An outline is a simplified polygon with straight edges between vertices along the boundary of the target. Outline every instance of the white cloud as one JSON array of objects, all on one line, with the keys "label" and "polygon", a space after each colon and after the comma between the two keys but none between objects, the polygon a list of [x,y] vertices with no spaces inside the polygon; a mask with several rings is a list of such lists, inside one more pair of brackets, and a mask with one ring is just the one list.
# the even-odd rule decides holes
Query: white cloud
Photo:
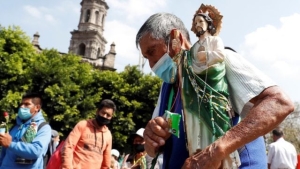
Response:
[{"label": "white cloud", "polygon": [[276,70],[277,71],[279,76],[284,77],[290,76],[291,78],[295,77],[295,78],[299,77],[299,73],[300,71],[299,66],[289,66],[292,64],[289,64],[284,61],[277,61],[273,64],[272,65],[272,70]]},{"label": "white cloud", "polygon": [[117,0],[110,0],[110,2],[109,2],[112,7],[113,8],[117,9],[122,14],[127,16],[125,17],[129,20],[135,20],[135,19],[143,17],[147,15],[153,14],[157,9],[162,8],[166,6],[166,0],[129,0],[125,1]]},{"label": "white cloud", "polygon": [[130,26],[119,21],[114,20],[112,21],[107,21],[105,25],[104,37],[107,37],[106,53],[110,50],[110,46],[113,41],[116,45],[116,51],[117,55],[116,60],[116,66],[117,70],[124,69],[125,66],[129,64],[134,65],[138,65],[139,53],[135,45],[135,36],[137,31],[135,28],[131,27]]},{"label": "white cloud", "polygon": [[[135,37],[138,30],[137,29],[134,24],[130,24],[131,21],[137,22],[138,19],[142,19],[145,20],[145,16],[149,17],[148,16],[154,13],[161,8],[166,6],[166,0],[125,0],[127,1],[121,0],[110,0],[109,3],[110,9],[113,9],[115,14],[122,16],[122,20],[118,20],[106,21],[105,26],[104,37],[109,38],[107,39],[108,43],[106,46],[106,53],[109,51],[111,42],[115,42],[116,46],[117,57],[116,58],[115,67],[118,71],[122,71],[126,65],[130,64],[131,65],[138,65],[139,63],[140,52],[138,50],[135,45]],[[148,65],[145,65],[145,71],[150,72],[147,70]]]},{"label": "white cloud", "polygon": [[296,60],[300,61],[298,50],[298,41],[300,37],[300,31],[299,33],[300,25],[300,14],[295,14],[289,17],[284,17],[280,18],[281,23],[281,27],[277,28],[271,25],[266,25],[265,27],[259,28],[255,31],[245,36],[245,42],[242,48],[247,54],[255,59],[258,59],[262,61],[275,61],[279,59],[292,60]]},{"label": "white cloud", "polygon": [[26,5],[25,7],[24,5],[24,10],[32,17],[39,19],[41,21],[46,21],[50,23],[55,24],[57,22],[54,16],[50,14],[52,11],[52,10],[46,7],[40,6],[42,7],[36,7],[28,5]]},{"label": "white cloud", "polygon": [[27,5],[25,7],[24,5],[24,10],[30,15],[33,17],[38,18],[42,18],[42,14],[40,10],[37,8],[33,6]]},{"label": "white cloud", "polygon": [[[242,54],[261,64],[265,63],[264,66],[274,66],[274,68],[278,68],[278,65],[288,65],[284,70],[286,76],[294,76],[294,73],[300,73],[298,68],[300,59],[299,47],[300,32],[297,30],[300,30],[300,14],[295,14],[288,17],[284,17],[280,18],[281,26],[277,28],[271,25],[266,25],[265,27],[259,28],[256,31],[246,35],[244,44],[241,47]],[[275,69],[277,70],[283,71],[282,69]]]},{"label": "white cloud", "polygon": [[289,95],[294,95],[294,97],[300,97],[295,95],[292,88],[296,89],[299,84],[300,80],[300,70],[299,66],[300,62],[299,43],[300,35],[300,14],[296,14],[286,17],[279,18],[281,25],[277,27],[272,25],[267,25],[263,27],[259,28],[255,31],[245,36],[245,40],[240,49],[242,55],[246,57],[254,64],[258,67],[282,86],[291,86],[292,83],[296,86],[292,87],[286,87],[285,90],[290,91]]},{"label": "white cloud", "polygon": [[62,0],[60,4],[56,6],[54,10],[57,10],[62,13],[69,13],[70,15],[70,12],[78,14],[80,13],[80,8],[82,7],[78,4],[81,2],[70,0],[64,0],[63,2]]},{"label": "white cloud", "polygon": [[48,14],[46,15],[45,16],[45,20],[52,23],[55,23],[57,21],[52,17],[54,16]]},{"label": "white cloud", "polygon": [[26,12],[32,17],[39,19],[39,21],[44,22],[44,21],[48,22],[52,24],[55,24],[59,22],[59,20],[63,20],[62,17],[68,16],[81,13],[80,12],[80,5],[70,0],[63,0],[65,1],[61,1],[60,3],[53,6],[50,6],[50,5],[46,7],[44,6],[35,6],[27,5],[23,7]]}]

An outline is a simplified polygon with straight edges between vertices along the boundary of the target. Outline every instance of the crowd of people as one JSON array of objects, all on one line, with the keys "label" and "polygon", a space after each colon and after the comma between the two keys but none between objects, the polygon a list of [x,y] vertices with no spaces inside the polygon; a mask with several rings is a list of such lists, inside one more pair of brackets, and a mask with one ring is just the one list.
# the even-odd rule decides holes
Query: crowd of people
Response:
[{"label": "crowd of people", "polygon": [[[61,164],[61,169],[91,169],[95,168],[108,169],[195,169],[199,168],[208,169],[236,169],[295,168],[297,164],[297,154],[294,146],[283,139],[283,131],[276,127],[294,110],[293,103],[280,87],[233,50],[229,47],[225,47],[221,39],[217,36],[221,28],[222,15],[214,6],[202,4],[193,17],[192,30],[199,39],[192,47],[188,32],[183,23],[177,16],[167,13],[157,13],[150,16],[141,27],[136,36],[136,44],[145,58],[149,60],[149,65],[154,73],[163,80],[157,104],[152,117],[144,128],[140,128],[130,136],[133,150],[128,154],[121,153],[112,147],[113,138],[108,126],[116,110],[116,104],[111,99],[104,99],[97,108],[94,118],[78,122],[68,136],[60,150]],[[15,124],[10,131],[0,135],[0,144],[2,148],[0,159],[0,169],[40,169],[46,166],[47,162],[46,155],[50,158],[59,142],[59,133],[51,129],[50,125],[46,123],[41,111],[42,101],[40,96],[33,94],[27,94],[22,98]],[[173,135],[174,131],[170,129],[175,122],[171,120],[166,120],[165,112],[180,115],[178,131],[179,135]],[[263,136],[272,130],[274,142],[270,145],[267,156]]]}]

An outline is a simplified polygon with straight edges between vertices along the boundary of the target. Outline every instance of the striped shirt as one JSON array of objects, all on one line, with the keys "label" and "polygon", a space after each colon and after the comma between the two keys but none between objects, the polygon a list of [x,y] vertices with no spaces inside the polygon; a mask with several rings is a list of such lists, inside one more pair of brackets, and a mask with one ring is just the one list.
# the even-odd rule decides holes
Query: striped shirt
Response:
[{"label": "striped shirt", "polygon": [[225,50],[226,54],[225,60],[226,70],[226,76],[229,85],[229,89],[230,99],[233,105],[233,109],[234,109],[236,113],[240,114],[243,119],[253,105],[249,101],[253,98],[260,94],[263,90],[269,87],[276,85],[273,81],[244,58],[240,55],[230,50]]},{"label": "striped shirt", "polygon": [[[225,50],[226,55],[225,57],[226,73],[226,77],[228,81],[230,98],[231,102],[236,113],[240,114],[242,118],[246,115],[253,105],[249,101],[253,98],[261,93],[265,89],[272,86],[276,85],[272,80],[259,70],[255,67],[243,57],[241,55],[230,50]],[[158,100],[157,105],[153,113],[152,118],[158,117],[160,104],[161,97],[161,90]]]}]

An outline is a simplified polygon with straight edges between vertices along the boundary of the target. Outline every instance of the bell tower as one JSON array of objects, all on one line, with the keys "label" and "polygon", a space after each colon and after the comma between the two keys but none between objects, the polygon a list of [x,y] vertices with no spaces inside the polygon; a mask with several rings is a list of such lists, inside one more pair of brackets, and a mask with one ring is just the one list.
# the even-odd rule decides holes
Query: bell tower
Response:
[{"label": "bell tower", "polygon": [[107,42],[103,35],[105,20],[107,13],[107,11],[109,8],[105,0],[82,0],[80,4],[81,6],[81,14],[79,19],[78,30],[73,30],[71,33],[72,36],[70,41],[69,52],[82,56],[83,60],[88,62],[99,68],[104,69],[114,70],[114,64],[116,52],[115,52],[115,45],[114,43],[110,46],[114,48],[107,54],[105,54],[105,46]]}]

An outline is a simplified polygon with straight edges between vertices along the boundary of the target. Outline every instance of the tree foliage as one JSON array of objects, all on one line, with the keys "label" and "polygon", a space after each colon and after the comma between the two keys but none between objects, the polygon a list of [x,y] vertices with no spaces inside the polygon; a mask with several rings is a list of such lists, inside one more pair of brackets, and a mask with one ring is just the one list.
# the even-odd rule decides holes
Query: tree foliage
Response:
[{"label": "tree foliage", "polygon": [[[283,129],[284,137],[285,140],[291,142],[295,147],[298,153],[300,153],[300,134],[299,136],[300,130],[300,125],[299,127],[300,119],[300,104],[299,102],[295,102],[294,104],[295,106],[295,110],[289,115],[286,118],[280,125],[281,128]],[[268,135],[267,140],[268,144],[269,143],[273,142],[272,137],[271,139],[272,133],[271,131]]]},{"label": "tree foliage", "polygon": [[28,92],[39,92],[43,98],[43,112],[52,127],[60,132],[64,138],[66,137],[79,120],[95,118],[96,106],[103,99],[111,99],[117,104],[117,111],[114,116],[110,126],[113,137],[113,143],[115,148],[123,149],[130,134],[134,132],[138,129],[145,126],[148,120],[150,119],[156,103],[161,83],[160,79],[149,74],[144,74],[138,70],[137,66],[127,66],[123,72],[100,71],[89,64],[82,61],[80,57],[72,54],[61,54],[57,51],[53,49],[37,52],[30,42],[29,39],[21,29],[17,27],[11,27],[5,28],[0,26],[0,110],[9,112],[12,118],[16,117],[18,105],[21,100],[22,95]]},{"label": "tree foliage", "polygon": [[30,42],[28,37],[23,33],[19,27],[11,27],[5,28],[0,26],[0,104],[1,110],[5,110],[9,112],[15,112],[20,100],[22,96],[30,87],[32,83],[29,73],[32,64],[38,56],[34,48]]}]

